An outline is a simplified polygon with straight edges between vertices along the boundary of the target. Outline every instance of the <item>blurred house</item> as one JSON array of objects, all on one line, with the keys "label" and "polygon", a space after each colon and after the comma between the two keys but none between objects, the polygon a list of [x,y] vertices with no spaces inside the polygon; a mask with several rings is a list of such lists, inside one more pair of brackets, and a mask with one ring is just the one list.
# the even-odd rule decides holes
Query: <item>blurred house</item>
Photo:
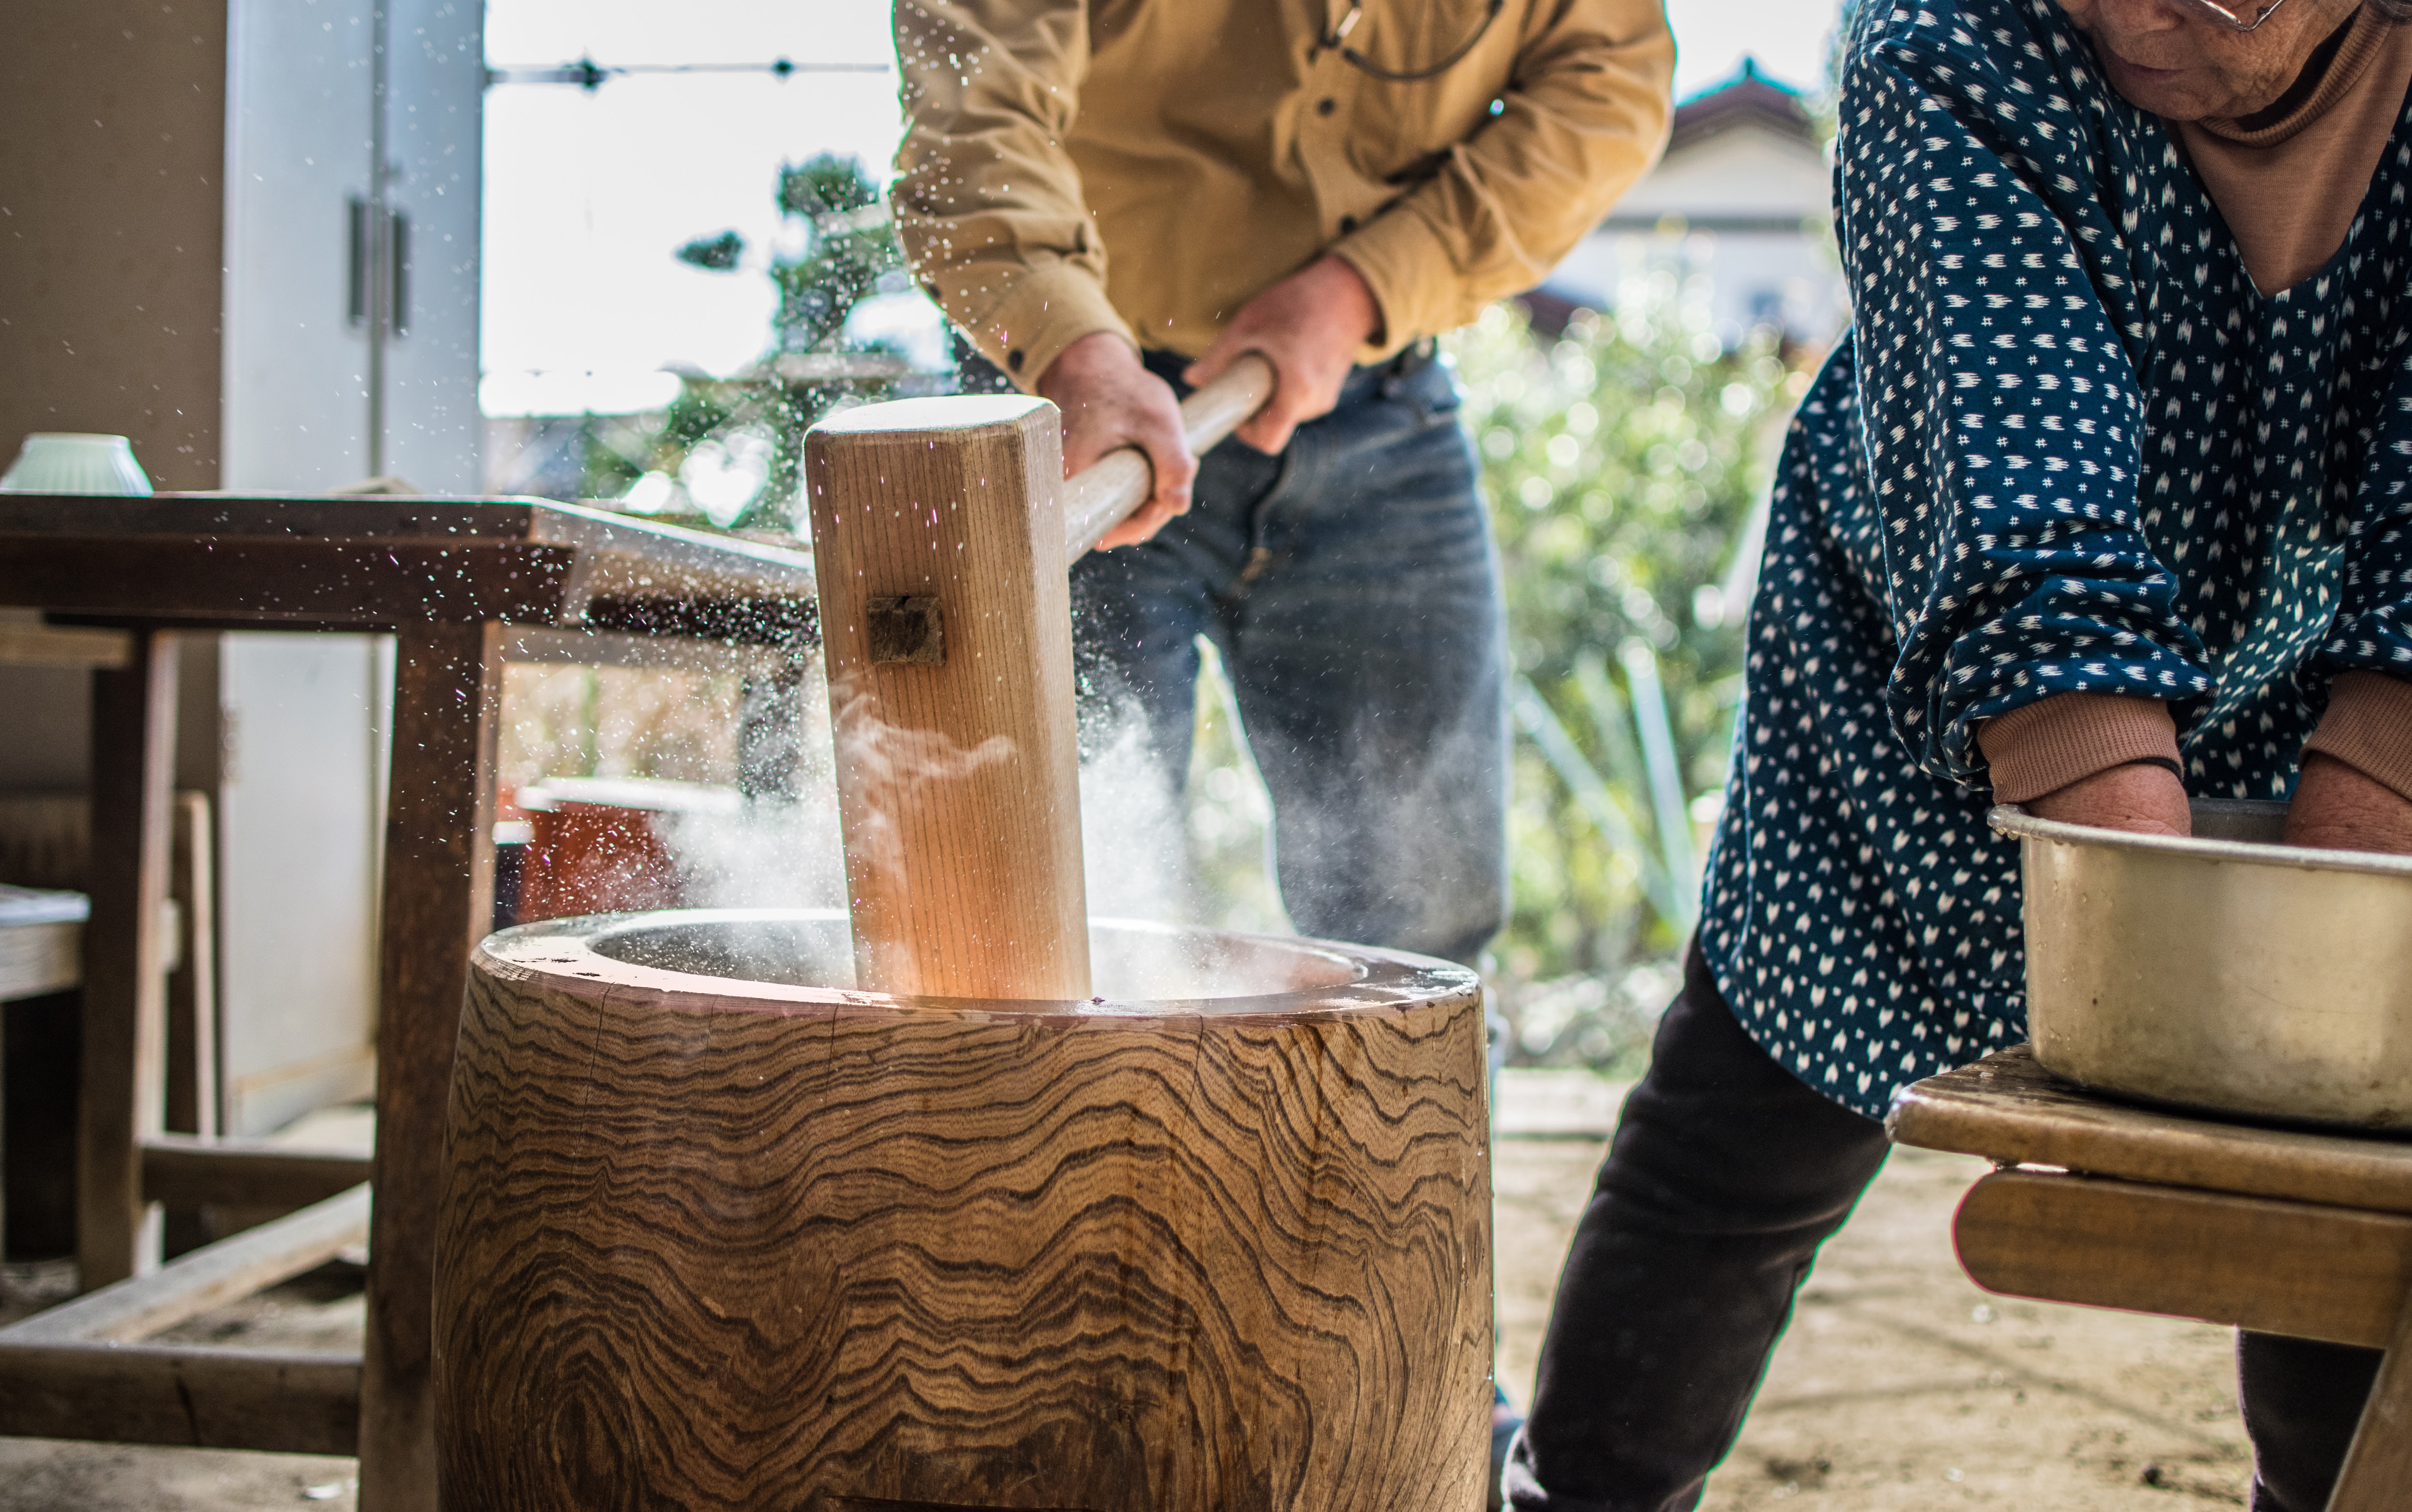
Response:
[{"label": "blurred house", "polygon": [[1831,167],[1816,122],[1801,94],[1767,78],[1748,60],[1736,77],[1679,105],[1664,159],[1563,262],[1528,301],[1543,324],[1577,307],[1612,308],[1626,281],[1662,272],[1707,278],[1714,327],[1730,342],[1754,326],[1773,325],[1793,344],[1817,349],[1830,345],[1848,320],[1848,303],[1831,232]]}]

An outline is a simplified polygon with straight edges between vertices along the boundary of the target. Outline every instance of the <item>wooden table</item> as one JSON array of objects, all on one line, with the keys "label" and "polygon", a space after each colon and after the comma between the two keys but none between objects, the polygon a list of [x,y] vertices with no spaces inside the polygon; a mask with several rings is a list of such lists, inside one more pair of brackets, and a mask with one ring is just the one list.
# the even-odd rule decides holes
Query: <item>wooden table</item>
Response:
[{"label": "wooden table", "polygon": [[2412,1142],[2229,1123],[2112,1102],[2050,1077],[2023,1046],[1916,1084],[1898,1096],[1887,1126],[1898,1143],[1984,1156],[2001,1167],[1974,1185],[1954,1218],[1960,1262],[1979,1286],[2006,1295],[2195,1318],[2258,1331],[2387,1349],[2330,1512],[2398,1512],[2412,1473]]},{"label": "wooden table", "polygon": [[[94,670],[91,916],[84,933],[83,1056],[79,1157],[79,1262],[87,1295],[0,1332],[0,1433],[360,1455],[363,1512],[435,1506],[430,1389],[432,1251],[451,1058],[469,952],[492,916],[494,751],[502,666],[510,659],[659,660],[644,648],[655,637],[706,657],[736,655],[790,690],[801,655],[816,641],[811,562],[802,551],[712,536],[550,501],[169,495],[136,499],[0,494],[0,605],[39,608],[54,624],[107,625],[132,632],[125,664]],[[382,894],[375,1152],[370,1161],[162,1133],[165,1039],[162,917],[169,860],[176,631],[393,632],[399,646]],[[370,1242],[365,1353],[360,1358],[142,1344],[143,1336],[320,1262],[366,1235]],[[289,1217],[157,1266],[154,1213],[161,1201],[300,1206]]]}]

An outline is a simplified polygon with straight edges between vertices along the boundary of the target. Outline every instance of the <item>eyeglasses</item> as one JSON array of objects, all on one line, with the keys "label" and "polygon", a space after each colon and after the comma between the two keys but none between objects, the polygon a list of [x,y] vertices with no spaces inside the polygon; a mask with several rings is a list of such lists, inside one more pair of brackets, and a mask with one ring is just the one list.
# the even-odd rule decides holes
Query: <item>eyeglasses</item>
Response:
[{"label": "eyeglasses", "polygon": [[2285,0],[2246,0],[2241,4],[2225,3],[2221,0],[2179,0],[2181,7],[2237,32],[2249,32],[2259,26]]}]

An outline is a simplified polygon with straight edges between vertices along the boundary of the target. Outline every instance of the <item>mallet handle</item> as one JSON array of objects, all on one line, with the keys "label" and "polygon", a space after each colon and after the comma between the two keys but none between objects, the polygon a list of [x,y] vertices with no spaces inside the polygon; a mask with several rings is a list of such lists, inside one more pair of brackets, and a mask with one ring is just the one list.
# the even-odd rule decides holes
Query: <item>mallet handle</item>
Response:
[{"label": "mallet handle", "polygon": [[[1153,492],[1153,469],[1140,448],[1131,446],[1116,449],[1065,483],[1062,492],[1067,565],[1078,562],[1104,536],[1144,503]],[[1273,390],[1276,376],[1270,361],[1251,351],[1240,357],[1223,373],[1180,404],[1187,444],[1194,454],[1203,454],[1260,409]]]}]

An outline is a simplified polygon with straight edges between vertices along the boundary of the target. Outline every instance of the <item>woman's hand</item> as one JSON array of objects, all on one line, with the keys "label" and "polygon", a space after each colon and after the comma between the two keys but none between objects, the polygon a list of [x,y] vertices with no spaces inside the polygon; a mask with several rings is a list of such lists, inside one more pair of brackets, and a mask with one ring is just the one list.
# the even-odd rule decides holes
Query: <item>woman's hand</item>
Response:
[{"label": "woman's hand", "polygon": [[2318,751],[2306,755],[2287,818],[2285,843],[2293,845],[2412,855],[2412,802],[2346,763]]},{"label": "woman's hand", "polygon": [[2049,820],[2139,833],[2190,837],[2191,820],[2186,791],[2179,777],[2162,766],[2133,763],[2108,769],[2025,803],[2028,813]]}]

